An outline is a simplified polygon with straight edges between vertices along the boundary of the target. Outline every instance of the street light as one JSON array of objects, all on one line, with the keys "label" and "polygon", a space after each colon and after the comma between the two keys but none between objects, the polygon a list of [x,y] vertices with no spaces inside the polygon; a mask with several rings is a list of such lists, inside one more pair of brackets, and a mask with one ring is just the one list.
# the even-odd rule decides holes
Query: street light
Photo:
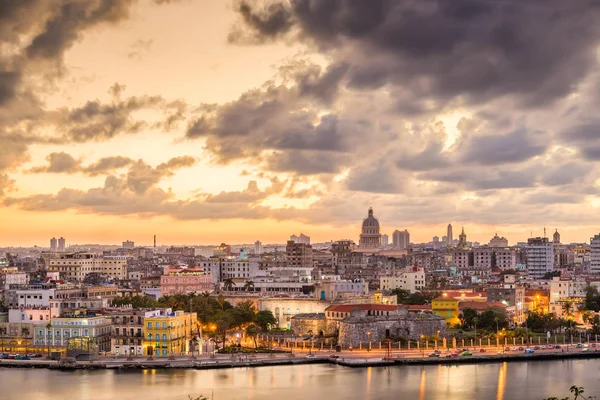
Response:
[{"label": "street light", "polygon": [[369,342],[368,352],[369,351],[371,351],[371,342],[370,338],[371,336],[371,332],[369,331],[368,330],[367,334]]},{"label": "street light", "polygon": [[475,333],[475,350],[477,347],[477,326],[478,318],[474,317],[476,318],[473,318]]}]

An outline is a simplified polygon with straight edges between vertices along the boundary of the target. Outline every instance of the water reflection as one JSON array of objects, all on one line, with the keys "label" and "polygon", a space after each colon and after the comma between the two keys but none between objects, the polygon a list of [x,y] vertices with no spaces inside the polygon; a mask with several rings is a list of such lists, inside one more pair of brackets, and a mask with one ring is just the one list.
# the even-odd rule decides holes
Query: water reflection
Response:
[{"label": "water reflection", "polygon": [[497,393],[497,400],[502,400],[504,399],[504,395],[506,382],[507,362],[503,362],[500,369],[499,370],[498,376]]},{"label": "water reflection", "polygon": [[420,377],[419,396],[419,400],[424,400],[425,398],[425,380],[426,382],[425,376],[426,372],[424,368],[423,370],[422,368]]},{"label": "water reflection", "polygon": [[266,367],[253,369],[207,370],[153,370],[125,372],[103,370],[95,371],[63,372],[48,370],[34,370],[0,369],[0,399],[5,400],[29,398],[55,400],[69,399],[92,400],[135,400],[140,399],[179,400],[201,395],[209,397],[214,394],[214,400],[245,399],[277,400],[336,399],[371,399],[376,400],[399,399],[472,400],[485,399],[508,400],[536,400],[556,395],[568,395],[568,388],[575,382],[589,391],[591,395],[600,395],[597,373],[600,368],[600,360],[573,360],[529,363],[513,363],[446,366],[404,366],[362,369],[325,365],[309,365]]}]

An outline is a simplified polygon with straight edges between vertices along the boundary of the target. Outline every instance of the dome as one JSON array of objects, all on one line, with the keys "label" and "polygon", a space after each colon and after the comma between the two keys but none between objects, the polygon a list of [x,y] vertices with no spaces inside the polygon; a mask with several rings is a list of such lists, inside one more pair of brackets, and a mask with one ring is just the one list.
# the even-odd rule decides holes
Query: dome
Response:
[{"label": "dome", "polygon": [[379,223],[377,219],[373,216],[373,209],[369,207],[368,217],[363,220],[362,228],[368,228],[372,229],[374,228],[379,229]]}]

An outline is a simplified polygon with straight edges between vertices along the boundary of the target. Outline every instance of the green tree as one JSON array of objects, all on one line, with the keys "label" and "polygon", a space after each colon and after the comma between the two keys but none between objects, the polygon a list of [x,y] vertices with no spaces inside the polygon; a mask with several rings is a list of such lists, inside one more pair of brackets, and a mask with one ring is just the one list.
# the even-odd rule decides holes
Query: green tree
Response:
[{"label": "green tree", "polygon": [[223,284],[225,291],[231,291],[236,284],[235,283],[232,278],[227,278],[223,280]]},{"label": "green tree", "polygon": [[574,308],[573,303],[574,302],[566,301],[562,303],[562,312],[566,317],[567,318],[573,318],[574,312]]},{"label": "green tree", "polygon": [[600,311],[600,295],[596,286],[588,284],[586,289],[586,293],[582,307],[587,310],[595,311],[596,312]]},{"label": "green tree", "polygon": [[498,307],[490,307],[481,313],[478,318],[478,329],[481,329],[495,332],[497,328],[498,329],[508,328],[508,320],[506,314],[504,310]]},{"label": "green tree", "polygon": [[0,300],[0,312],[8,312],[8,307],[6,307],[4,301],[2,300]]},{"label": "green tree", "polygon": [[470,328],[474,326],[474,324],[473,320],[479,315],[477,311],[473,308],[465,307],[462,312],[465,325]]},{"label": "green tree", "polygon": [[397,303],[400,304],[406,304],[407,301],[410,296],[410,292],[407,290],[399,288],[395,289],[391,292],[397,296]]},{"label": "green tree", "polygon": [[244,286],[244,290],[246,291],[250,291],[251,288],[253,292],[254,290],[255,285],[254,282],[251,280],[249,280],[245,282]]},{"label": "green tree", "polygon": [[259,311],[254,317],[254,323],[263,331],[268,331],[271,327],[277,323],[276,319],[271,311]]},{"label": "green tree", "polygon": [[139,296],[121,297],[112,299],[112,305],[116,307],[124,306],[126,305],[130,305],[134,308],[156,308],[162,305],[151,297],[144,295]]},{"label": "green tree", "polygon": [[245,331],[247,336],[252,338],[256,349],[257,347],[257,338],[259,331],[258,327],[254,324],[251,324],[247,326]]}]

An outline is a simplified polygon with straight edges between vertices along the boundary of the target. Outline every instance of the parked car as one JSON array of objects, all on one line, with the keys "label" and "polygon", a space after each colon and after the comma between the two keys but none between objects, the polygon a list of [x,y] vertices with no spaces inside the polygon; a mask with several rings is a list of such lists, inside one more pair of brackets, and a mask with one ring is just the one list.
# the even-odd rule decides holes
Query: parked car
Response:
[{"label": "parked car", "polygon": [[513,348],[509,350],[515,351],[518,351],[518,347],[514,346],[516,347],[511,347]]},{"label": "parked car", "polygon": [[461,354],[461,356],[472,356],[472,352],[468,351],[463,351]]},{"label": "parked car", "polygon": [[1,353],[0,355],[0,359],[8,359],[9,354],[7,353]]},{"label": "parked car", "polygon": [[8,359],[18,359],[16,358],[20,356],[17,354],[9,354],[8,357]]},{"label": "parked car", "polygon": [[455,352],[448,354],[447,357],[456,357],[459,355]]},{"label": "parked car", "polygon": [[590,348],[584,348],[580,351],[583,352],[589,352],[590,350]]},{"label": "parked car", "polygon": [[555,345],[554,348],[557,349],[561,349],[561,346],[559,345]]},{"label": "parked car", "polygon": [[429,354],[428,357],[433,358],[440,357],[440,355],[439,354],[434,352],[434,353]]},{"label": "parked car", "polygon": [[307,354],[305,358],[311,359],[316,357],[312,354]]},{"label": "parked car", "polygon": [[581,343],[577,343],[576,346],[578,348],[582,348],[583,346],[583,344]]},{"label": "parked car", "polygon": [[440,354],[441,354],[441,351],[437,349],[433,351],[435,352],[433,353]]},{"label": "parked car", "polygon": [[27,357],[34,358],[41,358],[42,356],[42,354],[38,353],[30,353],[26,354]]},{"label": "parked car", "polygon": [[20,360],[31,360],[31,358],[27,356],[24,356],[20,357]]},{"label": "parked car", "polygon": [[[510,347],[505,347],[504,351],[510,351],[511,350]],[[513,350],[515,349],[514,347]]]},{"label": "parked car", "polygon": [[525,355],[526,354],[532,354],[536,351],[533,349],[528,349],[530,348],[524,350]]},{"label": "parked car", "polygon": [[518,347],[518,351],[523,351],[526,350],[522,347]]},{"label": "parked car", "polygon": [[340,358],[339,357],[338,355],[333,354],[329,356],[329,358],[336,359]]},{"label": "parked car", "polygon": [[534,346],[534,350],[540,350],[540,346]]},{"label": "parked car", "polygon": [[486,349],[482,348],[478,351],[482,353],[486,352]]}]

